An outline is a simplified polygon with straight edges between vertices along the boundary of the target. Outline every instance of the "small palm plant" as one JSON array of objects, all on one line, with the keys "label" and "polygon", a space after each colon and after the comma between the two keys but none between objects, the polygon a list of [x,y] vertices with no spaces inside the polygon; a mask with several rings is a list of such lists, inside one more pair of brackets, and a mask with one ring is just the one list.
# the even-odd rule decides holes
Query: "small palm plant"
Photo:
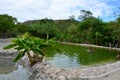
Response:
[{"label": "small palm plant", "polygon": [[[22,58],[26,53],[29,59],[30,65],[33,66],[36,62],[40,61],[41,62],[43,58],[44,54],[45,56],[44,52],[45,48],[49,46],[51,46],[51,44],[49,43],[54,42],[53,40],[49,40],[45,41],[46,40],[35,37],[31,37],[30,35],[27,34],[29,33],[25,33],[24,35],[18,37],[18,38],[11,40],[13,43],[8,45],[3,48],[4,49],[9,49],[13,48],[17,50],[18,51],[18,55],[16,57],[13,61],[15,62],[19,60],[21,58]],[[30,52],[32,51],[33,52],[33,56],[31,56]]]}]

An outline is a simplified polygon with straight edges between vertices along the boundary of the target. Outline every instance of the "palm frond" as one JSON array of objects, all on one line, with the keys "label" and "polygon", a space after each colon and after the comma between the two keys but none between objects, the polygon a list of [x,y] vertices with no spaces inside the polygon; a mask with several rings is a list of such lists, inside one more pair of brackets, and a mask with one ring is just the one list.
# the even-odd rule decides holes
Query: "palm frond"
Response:
[{"label": "palm frond", "polygon": [[24,56],[26,51],[21,51],[16,57],[13,61],[13,62],[17,62],[20,58]]},{"label": "palm frond", "polygon": [[32,51],[36,52],[34,53],[44,56],[44,54],[41,49],[37,48]]},{"label": "palm frond", "polygon": [[19,51],[25,49],[23,47],[19,46],[14,48]]},{"label": "palm frond", "polygon": [[6,49],[15,48],[13,47],[17,46],[17,44],[10,44],[2,48],[6,50]]}]

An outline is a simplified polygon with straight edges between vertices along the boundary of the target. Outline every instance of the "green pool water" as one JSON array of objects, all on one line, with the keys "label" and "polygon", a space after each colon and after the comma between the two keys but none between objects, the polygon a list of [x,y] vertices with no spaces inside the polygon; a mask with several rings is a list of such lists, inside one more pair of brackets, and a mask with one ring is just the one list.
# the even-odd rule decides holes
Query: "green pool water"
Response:
[{"label": "green pool water", "polygon": [[120,51],[108,49],[98,48],[92,47],[92,51],[91,52],[91,47],[82,46],[76,45],[67,44],[57,43],[56,45],[59,50],[56,51],[56,50],[52,48],[48,48],[48,50],[45,55],[46,55],[46,56],[51,64],[52,65],[57,67],[66,68],[79,68],[87,66],[93,66],[105,64],[117,61],[118,60],[120,60],[115,57],[119,54],[120,54]]}]

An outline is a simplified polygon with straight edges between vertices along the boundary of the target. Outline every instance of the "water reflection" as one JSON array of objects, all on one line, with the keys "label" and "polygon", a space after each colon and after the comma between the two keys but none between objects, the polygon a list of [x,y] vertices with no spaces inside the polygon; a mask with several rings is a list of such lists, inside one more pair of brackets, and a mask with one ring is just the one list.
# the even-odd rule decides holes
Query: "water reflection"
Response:
[{"label": "water reflection", "polygon": [[0,61],[0,74],[7,74],[17,69],[17,65],[16,64],[12,62],[12,58],[2,58],[1,56]]},{"label": "water reflection", "polygon": [[0,58],[0,80],[28,80],[27,77],[26,71],[25,70],[22,65],[13,63],[12,60],[12,58]]},{"label": "water reflection", "polygon": [[71,57],[67,55],[61,54],[62,55],[56,54],[55,54],[53,58],[50,60],[49,60],[51,64],[52,65],[56,67],[63,68],[79,68],[80,66],[80,65],[77,61],[76,57],[75,56]]},{"label": "water reflection", "polygon": [[80,46],[75,45],[63,44],[58,43],[57,46],[57,48],[58,46],[60,51],[57,51],[53,49],[49,48],[48,49],[48,50],[45,55],[47,55],[45,56],[49,59],[50,57],[50,62],[53,66],[57,67],[66,68],[78,68],[90,66],[94,66],[110,63],[118,60],[117,58],[116,60],[116,55],[120,54],[120,51],[105,49],[101,48],[97,48],[93,47],[91,51],[91,48],[90,47]]}]

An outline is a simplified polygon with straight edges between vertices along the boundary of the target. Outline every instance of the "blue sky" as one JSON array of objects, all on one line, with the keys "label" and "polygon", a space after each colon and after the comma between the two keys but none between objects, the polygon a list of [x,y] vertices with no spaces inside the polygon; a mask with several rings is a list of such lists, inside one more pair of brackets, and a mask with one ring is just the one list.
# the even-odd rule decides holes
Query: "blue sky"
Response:
[{"label": "blue sky", "polygon": [[68,16],[74,15],[76,19],[78,19],[76,18],[80,15],[80,11],[81,9],[90,10],[93,14],[93,16],[98,17],[98,16],[104,20],[102,21],[108,21],[115,20],[114,14],[113,14],[116,10],[117,12],[117,7],[119,7],[120,2],[119,0],[0,0],[0,14],[8,14],[17,18],[19,22],[23,22],[27,20],[42,19],[42,18],[55,19],[66,19],[70,17]]}]

